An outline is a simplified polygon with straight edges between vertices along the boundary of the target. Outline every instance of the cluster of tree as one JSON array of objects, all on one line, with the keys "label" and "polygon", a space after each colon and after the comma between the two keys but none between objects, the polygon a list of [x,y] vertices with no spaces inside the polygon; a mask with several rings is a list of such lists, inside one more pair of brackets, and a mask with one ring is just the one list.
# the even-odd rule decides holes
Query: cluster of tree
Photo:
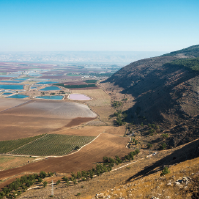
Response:
[{"label": "cluster of tree", "polygon": [[148,132],[150,135],[154,135],[152,134],[157,131],[159,128],[159,126],[155,124],[150,124],[149,122],[148,126],[149,130]]},{"label": "cluster of tree", "polygon": [[125,119],[127,116],[127,114],[126,113],[122,113],[122,111],[120,110],[116,110],[118,111],[114,113],[115,118],[116,116],[116,122],[115,120],[116,124],[117,125],[121,126],[125,124],[126,124]]},{"label": "cluster of tree", "polygon": [[113,166],[116,164],[117,165],[127,160],[133,160],[135,155],[136,155],[140,152],[139,151],[137,148],[136,150],[131,152],[127,155],[126,155],[121,159],[120,160],[119,156],[115,156],[115,158],[114,159],[110,157],[103,157],[103,164],[97,164],[95,168],[93,167],[91,170],[78,172],[76,174],[72,173],[71,172],[71,177],[65,177],[65,176],[61,179],[68,185],[70,185],[70,182],[72,182],[75,184],[80,181],[85,181],[93,178],[94,175],[100,176],[102,173],[111,171]]},{"label": "cluster of tree", "polygon": [[185,59],[179,59],[175,60],[170,63],[164,64],[167,66],[172,67],[179,66],[188,68],[195,71],[199,71],[199,58],[189,58]]},{"label": "cluster of tree", "polygon": [[[21,178],[18,178],[10,184],[3,188],[1,192],[0,193],[0,199],[2,199],[5,195],[8,198],[15,198],[23,192],[25,192],[27,189],[29,187],[36,183],[41,183],[43,178],[47,177],[48,176],[52,176],[53,174],[54,173],[50,172],[47,174],[43,171],[41,171],[40,174],[35,174],[22,176]],[[47,183],[47,181],[45,184],[46,187]]]},{"label": "cluster of tree", "polygon": [[139,144],[138,143],[138,140],[134,139],[131,141],[136,144],[135,145]]},{"label": "cluster of tree", "polygon": [[113,101],[112,103],[112,107],[114,107],[116,109],[122,106],[124,104],[120,101]]}]

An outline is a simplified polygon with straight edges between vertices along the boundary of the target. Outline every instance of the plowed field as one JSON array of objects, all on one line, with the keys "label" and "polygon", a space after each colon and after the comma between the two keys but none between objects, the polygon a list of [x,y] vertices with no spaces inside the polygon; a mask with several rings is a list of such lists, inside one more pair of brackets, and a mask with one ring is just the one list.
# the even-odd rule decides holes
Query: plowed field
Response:
[{"label": "plowed field", "polygon": [[0,99],[0,119],[1,123],[0,130],[0,141],[6,140],[10,140],[29,137],[41,134],[48,133],[65,126],[69,126],[68,127],[80,124],[80,123],[89,121],[96,117],[96,114],[89,109],[87,105],[76,103],[71,102],[39,101],[28,101],[13,99],[12,100],[8,99]]},{"label": "plowed field", "polygon": [[[0,179],[5,179],[10,177],[19,175],[23,173],[33,172],[48,171],[60,173],[68,173],[91,169],[96,163],[102,161],[104,156],[114,157],[116,155],[123,156],[129,152],[129,149],[125,148],[126,143],[129,141],[129,138],[120,137],[109,134],[103,133],[91,143],[87,145],[79,151],[73,154],[62,157],[56,158],[48,158],[48,159],[26,165],[21,167],[8,170],[4,171],[0,171]],[[5,186],[6,182],[0,184],[0,188]]]}]

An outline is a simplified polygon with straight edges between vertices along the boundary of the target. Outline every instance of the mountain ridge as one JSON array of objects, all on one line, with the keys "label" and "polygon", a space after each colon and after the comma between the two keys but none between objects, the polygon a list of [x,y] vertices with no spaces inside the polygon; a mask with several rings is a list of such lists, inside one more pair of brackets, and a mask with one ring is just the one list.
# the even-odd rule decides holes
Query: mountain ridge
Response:
[{"label": "mountain ridge", "polygon": [[[129,109],[125,111],[128,116],[126,121],[138,124],[156,123],[162,125],[163,129],[167,130],[173,135],[167,139],[167,145],[174,148],[180,144],[185,143],[198,137],[199,137],[199,121],[198,117],[199,113],[199,102],[198,98],[199,90],[199,72],[188,67],[182,64],[171,64],[181,60],[186,61],[187,59],[194,60],[199,56],[199,45],[195,45],[184,49],[160,56],[141,60],[131,63],[124,67],[114,74],[103,83],[106,84],[107,90],[113,90],[117,87],[121,89],[120,93],[124,95],[131,95],[134,99],[134,103]],[[178,134],[181,134],[179,139]]]}]

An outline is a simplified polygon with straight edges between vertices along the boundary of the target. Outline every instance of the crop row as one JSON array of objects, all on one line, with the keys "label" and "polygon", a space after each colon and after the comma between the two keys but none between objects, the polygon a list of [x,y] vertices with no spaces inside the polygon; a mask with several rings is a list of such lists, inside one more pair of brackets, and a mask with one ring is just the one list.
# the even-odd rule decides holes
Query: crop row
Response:
[{"label": "crop row", "polygon": [[50,134],[45,135],[47,136],[40,137],[42,138],[36,140],[13,151],[12,150],[12,154],[25,155],[30,155],[45,156],[56,155],[54,156],[60,155],[64,155],[70,153],[70,152],[79,148],[88,143],[94,139],[94,137],[88,136],[78,136],[66,135]]},{"label": "crop row", "polygon": [[37,136],[26,138],[15,140],[4,141],[0,141],[0,154],[7,153],[22,146],[31,142],[37,139],[42,137],[43,136],[45,135],[40,135],[38,136]]}]

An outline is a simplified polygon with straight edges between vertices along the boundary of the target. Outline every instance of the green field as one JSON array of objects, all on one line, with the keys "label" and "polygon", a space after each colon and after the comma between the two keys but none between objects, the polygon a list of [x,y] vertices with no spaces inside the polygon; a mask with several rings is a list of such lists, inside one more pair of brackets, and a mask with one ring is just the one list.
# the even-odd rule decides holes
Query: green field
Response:
[{"label": "green field", "polygon": [[2,154],[10,152],[13,150],[18,148],[35,140],[45,135],[38,135],[40,136],[31,137],[22,139],[14,140],[4,141],[0,141],[0,154]]},{"label": "green field", "polygon": [[36,140],[17,149],[12,151],[12,154],[24,155],[28,155],[47,156],[54,155],[54,156],[67,154],[74,150],[78,146],[79,148],[93,140],[96,137],[86,136],[80,136],[64,135],[52,134],[48,134]]},{"label": "green field", "polygon": [[96,83],[98,81],[96,80],[86,80],[83,82],[90,83]]},{"label": "green field", "polygon": [[61,83],[57,83],[59,84],[53,84],[56,86],[61,86],[66,88],[70,88],[68,89],[73,88],[83,88],[92,87],[96,87],[96,85],[94,84],[88,84],[74,85],[65,85]]}]

